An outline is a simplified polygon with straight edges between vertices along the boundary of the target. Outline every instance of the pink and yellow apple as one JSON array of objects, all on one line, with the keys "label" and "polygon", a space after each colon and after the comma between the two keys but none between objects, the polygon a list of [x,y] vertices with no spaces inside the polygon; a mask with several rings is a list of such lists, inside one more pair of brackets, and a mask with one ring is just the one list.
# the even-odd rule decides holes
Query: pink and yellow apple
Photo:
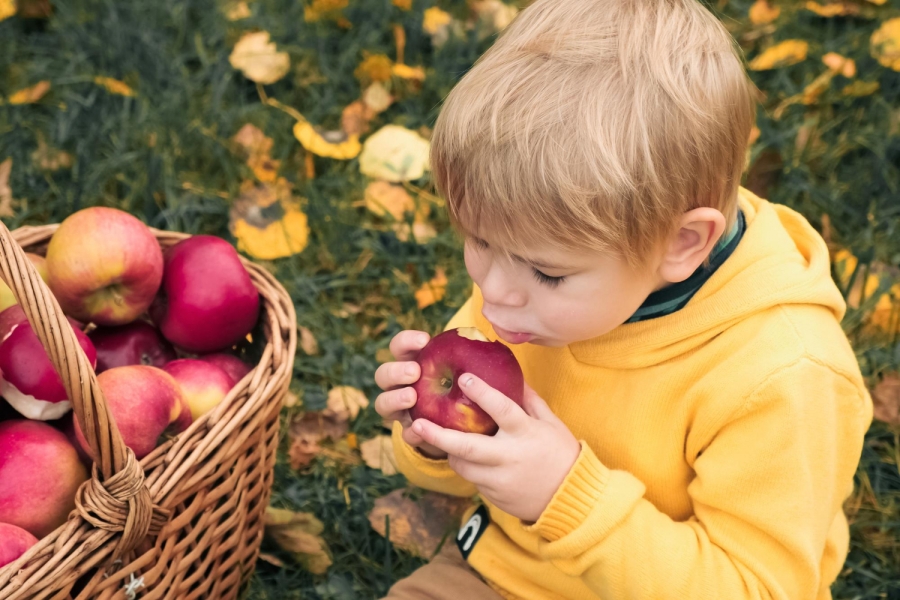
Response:
[{"label": "pink and yellow apple", "polygon": [[132,322],[149,307],[159,288],[163,270],[163,258],[161,249],[154,235],[144,223],[124,211],[105,207],[92,207],[78,211],[65,219],[51,238],[46,255],[49,285],[64,312],[82,321],[105,325],[118,325]]},{"label": "pink and yellow apple", "polygon": [[5,523],[0,523],[0,568],[15,561],[20,557],[29,549],[38,542],[37,538],[27,531],[17,526]]},{"label": "pink and yellow apple", "polygon": [[88,334],[97,351],[97,374],[112,368],[131,365],[147,365],[161,368],[167,363],[177,358],[175,351],[169,343],[153,325],[144,321],[138,320],[125,325],[110,327],[99,327]]},{"label": "pink and yellow apple", "polygon": [[[12,291],[7,284],[0,280],[0,312],[18,303]],[[45,259],[41,256],[33,253],[26,252],[25,255],[30,260],[37,270],[42,279],[46,282],[48,278]]]},{"label": "pink and yellow apple", "polygon": [[[136,458],[141,459],[156,448],[159,437],[168,430],[177,434],[191,425],[190,413],[177,382],[161,369],[143,364],[112,368],[98,375],[97,380],[125,444],[134,451]],[[75,420],[75,431],[77,439],[85,452],[91,455],[91,450],[77,420]]]},{"label": "pink and yellow apple", "polygon": [[199,418],[211,410],[223,400],[234,385],[231,376],[221,368],[211,363],[195,359],[180,359],[167,364],[163,369],[168,373],[179,383],[194,420]]},{"label": "pink and yellow apple", "polygon": [[88,477],[87,471],[79,460],[75,449],[63,433],[46,423],[21,419],[0,423],[0,522],[17,526],[40,538],[48,534],[65,522],[68,514],[75,506],[74,497],[78,488]]},{"label": "pink and yellow apple", "polygon": [[461,328],[446,331],[432,338],[420,352],[416,360],[421,368],[421,376],[413,386],[417,394],[416,404],[409,410],[411,419],[425,418],[445,428],[462,431],[494,435],[498,429],[496,422],[480,407],[466,396],[459,384],[459,377],[465,373],[474,374],[518,404],[522,405],[524,393],[524,378],[520,365],[510,349],[499,342],[491,342],[475,328]]},{"label": "pink and yellow apple", "polygon": [[221,353],[213,353],[215,354],[200,355],[198,359],[217,366],[226,372],[232,378],[232,386],[237,384],[240,381],[254,368],[233,354]]},{"label": "pink and yellow apple", "polygon": [[175,345],[195,353],[209,353],[229,348],[247,335],[256,323],[259,311],[259,294],[235,249],[223,239],[207,235],[197,235],[179,242],[165,252],[165,268],[160,292],[150,309],[150,315],[167,339]]}]

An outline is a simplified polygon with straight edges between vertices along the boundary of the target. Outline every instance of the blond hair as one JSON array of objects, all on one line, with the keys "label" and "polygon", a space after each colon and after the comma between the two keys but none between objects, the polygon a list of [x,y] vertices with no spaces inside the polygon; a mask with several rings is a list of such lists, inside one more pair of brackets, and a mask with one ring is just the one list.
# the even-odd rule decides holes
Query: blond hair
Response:
[{"label": "blond hair", "polygon": [[441,110],[432,136],[431,161],[437,191],[447,199],[452,221],[460,229],[514,252],[540,240],[558,247],[615,252],[632,264],[642,264],[657,245],[670,235],[680,214],[703,205],[721,210],[730,225],[737,217],[737,197],[750,131],[754,121],[758,91],[745,73],[740,49],[722,23],[696,0],[537,0],[523,11],[450,92]]}]

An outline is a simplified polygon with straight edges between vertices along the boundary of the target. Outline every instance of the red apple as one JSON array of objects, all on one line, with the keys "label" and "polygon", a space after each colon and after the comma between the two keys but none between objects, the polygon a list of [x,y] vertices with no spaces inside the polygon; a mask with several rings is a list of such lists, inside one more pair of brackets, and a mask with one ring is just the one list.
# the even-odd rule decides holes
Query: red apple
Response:
[{"label": "red apple", "polygon": [[231,377],[233,386],[243,379],[253,368],[236,356],[225,353],[216,353],[199,356],[198,359],[215,365],[219,367],[223,370]]},{"label": "red apple", "polygon": [[[141,459],[156,448],[159,437],[166,432],[179,433],[188,427],[192,421],[178,383],[162,369],[144,365],[132,365],[112,368],[98,375],[97,380],[125,444],[134,451],[136,458]],[[75,427],[76,436],[85,453],[93,454],[76,418]]]},{"label": "red apple", "polygon": [[17,526],[0,522],[0,568],[15,561],[20,557],[29,549],[38,542],[37,538],[27,531]]},{"label": "red apple", "polygon": [[[71,403],[68,397],[61,378],[54,368],[37,335],[26,320],[18,324],[0,345],[0,371],[2,375],[0,382],[0,393],[19,413],[28,418],[38,420],[51,420],[60,418],[71,409]],[[79,330],[75,329],[75,336],[93,368],[96,364],[96,353],[92,344],[87,336]]]},{"label": "red apple", "polygon": [[413,386],[417,394],[417,402],[410,410],[411,419],[424,418],[446,428],[489,435],[496,434],[498,427],[494,420],[481,408],[467,397],[459,385],[458,378],[465,373],[474,374],[521,406],[524,394],[524,377],[518,362],[510,349],[499,342],[491,342],[475,328],[461,328],[446,331],[434,337],[419,353],[417,361],[421,368],[421,376]]},{"label": "red apple", "polygon": [[0,423],[0,522],[18,526],[39,538],[48,534],[65,522],[68,514],[75,507],[74,498],[77,489],[88,477],[87,471],[79,460],[75,449],[63,433],[45,423],[21,419]]},{"label": "red apple", "polygon": [[[15,327],[24,322],[27,322],[27,317],[20,304],[15,304],[0,312],[0,343],[6,339]],[[67,319],[73,329],[80,332],[83,331],[83,324],[68,316]]]},{"label": "red apple", "polygon": [[179,383],[194,420],[198,419],[217,405],[223,400],[234,385],[232,378],[227,372],[214,364],[196,359],[180,359],[167,364],[163,369],[168,373]]},{"label": "red apple", "polygon": [[165,252],[165,268],[160,292],[150,309],[151,316],[166,338],[175,345],[195,353],[209,353],[229,348],[247,335],[257,321],[259,310],[259,295],[235,249],[223,239],[206,235],[198,235],[181,241]]},{"label": "red apple", "polygon": [[177,359],[175,351],[169,343],[154,326],[144,321],[139,320],[128,324],[114,327],[99,327],[90,333],[89,336],[97,351],[97,374],[115,367],[133,365],[147,365],[162,368],[166,363]]},{"label": "red apple", "polygon": [[[18,303],[11,289],[2,281],[0,281],[0,312]],[[46,266],[46,262],[44,257],[33,253],[25,252],[26,257],[33,263],[42,279],[46,282],[48,278]]]},{"label": "red apple", "polygon": [[114,208],[92,207],[78,211],[65,219],[51,238],[46,255],[49,285],[64,312],[86,322],[94,322],[100,325],[117,325],[131,322],[146,311],[156,294],[162,278],[163,264],[162,251],[154,235],[144,223],[126,212]]}]

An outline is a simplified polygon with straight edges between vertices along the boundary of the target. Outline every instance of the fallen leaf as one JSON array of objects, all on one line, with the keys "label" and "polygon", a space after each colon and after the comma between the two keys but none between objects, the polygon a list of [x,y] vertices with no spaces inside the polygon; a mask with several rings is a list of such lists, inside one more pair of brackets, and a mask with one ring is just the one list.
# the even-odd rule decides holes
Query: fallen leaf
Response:
[{"label": "fallen leaf", "polygon": [[373,82],[385,82],[391,79],[393,62],[390,58],[383,54],[371,54],[366,56],[353,73],[358,79],[366,84]]},{"label": "fallen leaf", "polygon": [[284,406],[289,408],[297,405],[300,401],[298,395],[291,391],[288,391],[285,395],[283,402]]},{"label": "fallen leaf", "polygon": [[286,75],[290,68],[290,56],[285,52],[278,52],[275,43],[270,41],[270,34],[265,31],[245,33],[235,46],[229,58],[229,62],[234,68],[239,70],[249,79],[257,83],[266,84],[275,83]]},{"label": "fallen leaf", "polygon": [[64,168],[70,168],[73,163],[72,155],[64,151],[48,146],[43,136],[39,134],[38,139],[38,146],[31,156],[33,163],[40,169],[46,171],[55,171]]},{"label": "fallen leaf", "polygon": [[351,135],[343,131],[327,131],[315,126],[304,120],[300,120],[293,126],[293,134],[305,149],[319,156],[343,160],[348,160],[357,156],[360,152],[361,148],[358,135]]},{"label": "fallen leaf", "polygon": [[296,470],[302,469],[310,464],[314,458],[322,452],[321,442],[327,439],[338,441],[346,435],[348,428],[347,420],[340,421],[332,416],[327,416],[320,412],[306,412],[302,416],[294,418],[288,430],[288,436],[291,443],[288,452],[291,467]]},{"label": "fallen leaf", "polygon": [[403,186],[383,181],[375,181],[368,184],[364,194],[366,208],[375,215],[382,217],[389,215],[396,221],[403,221],[406,212],[416,212],[416,219],[421,220],[428,216],[430,209],[426,203],[421,202],[417,208],[415,201]]},{"label": "fallen leaf", "polygon": [[433,36],[451,23],[452,18],[450,14],[443,10],[437,7],[432,7],[425,10],[423,14],[423,30]]},{"label": "fallen leaf", "polygon": [[767,0],[756,0],[749,10],[749,18],[752,24],[759,25],[771,23],[777,19],[781,11],[780,7],[772,7]]},{"label": "fallen leaf", "polygon": [[307,218],[292,195],[291,186],[283,177],[272,183],[265,183],[246,181],[241,185],[241,195],[233,204],[230,213],[230,229],[238,241],[238,248],[256,258],[264,260],[271,260],[299,253],[307,246],[309,232]]},{"label": "fallen leaf", "polygon": [[488,26],[486,33],[495,32],[499,32],[506,28],[518,14],[518,9],[514,6],[505,4],[499,0],[482,0],[474,2],[470,5],[476,16],[479,22]]},{"label": "fallen leaf", "polygon": [[397,222],[391,225],[399,241],[407,242],[412,234],[413,241],[419,244],[424,244],[438,235],[434,226],[430,223],[419,221],[414,221],[411,226],[408,222]]},{"label": "fallen leaf", "polygon": [[822,58],[822,62],[835,73],[839,73],[847,78],[851,78],[855,76],[856,72],[856,66],[855,61],[834,52],[828,52]]},{"label": "fallen leaf", "polygon": [[363,94],[362,101],[376,114],[380,113],[387,109],[393,101],[393,98],[381,82],[374,82],[366,88]]},{"label": "fallen leaf", "polygon": [[262,131],[253,124],[247,123],[233,136],[232,140],[237,147],[258,180],[267,183],[275,182],[281,165],[280,161],[271,158],[270,154],[273,144],[273,140],[265,135]]},{"label": "fallen leaf", "polygon": [[437,267],[435,276],[429,281],[425,283],[415,292],[415,296],[419,309],[423,309],[441,300],[446,295],[446,288],[448,281],[443,267]]},{"label": "fallen leaf", "polygon": [[309,571],[315,574],[323,574],[332,563],[328,546],[321,536],[325,526],[313,514],[274,508],[270,506],[266,508],[264,520],[266,534],[282,549],[293,554],[294,559]]},{"label": "fallen leaf", "polygon": [[304,8],[304,20],[307,22],[313,22],[325,19],[337,21],[344,19],[342,12],[348,5],[348,0],[313,0],[313,2]]},{"label": "fallen leaf", "polygon": [[355,419],[358,416],[360,409],[367,407],[369,403],[368,399],[364,393],[360,390],[351,386],[337,386],[329,391],[327,399],[327,408],[322,412],[323,416],[333,418],[339,421],[346,421]]},{"label": "fallen leaf", "polygon": [[430,143],[415,132],[398,125],[386,125],[368,138],[363,146],[359,159],[361,172],[374,179],[396,182],[420,179],[429,166]]},{"label": "fallen leaf", "polygon": [[395,64],[392,69],[392,74],[397,77],[419,81],[424,81],[426,76],[423,66],[413,67],[403,64]]},{"label": "fallen leaf", "polygon": [[16,3],[15,0],[0,0],[0,21],[4,20],[11,17],[15,15],[17,11]]},{"label": "fallen leaf", "polygon": [[12,191],[9,185],[9,181],[12,165],[12,158],[8,158],[0,163],[0,217],[14,217]]},{"label": "fallen leaf", "polygon": [[859,13],[859,6],[848,2],[836,2],[825,4],[824,5],[813,1],[807,1],[805,5],[806,9],[820,16],[828,18],[838,16],[854,15]]},{"label": "fallen leaf", "polygon": [[[470,499],[449,496],[428,491],[417,501],[408,498],[402,488],[375,500],[373,508],[368,517],[372,528],[382,536],[386,535],[386,521],[389,521],[389,539],[395,546],[423,558],[430,559],[436,552],[440,543],[458,528],[460,518],[470,504]],[[447,539],[445,543],[453,543],[452,539]]]},{"label": "fallen leaf", "polygon": [[393,5],[401,9],[407,11],[411,10],[412,4],[412,0],[391,0]]},{"label": "fallen leaf", "polygon": [[748,65],[751,70],[761,71],[788,66],[801,62],[806,59],[808,51],[808,43],[802,40],[790,39],[781,42],[768,48],[752,60]]},{"label": "fallen leaf", "polygon": [[860,97],[870,95],[876,92],[880,89],[880,83],[876,81],[863,81],[857,80],[841,89],[841,93],[846,96],[855,97]]},{"label": "fallen leaf", "polygon": [[122,81],[113,78],[102,76],[96,76],[93,81],[98,85],[104,88],[110,93],[129,97],[133,97],[137,95],[133,89]]},{"label": "fallen leaf", "polygon": [[363,461],[371,468],[381,470],[384,474],[389,476],[398,473],[391,435],[380,435],[363,442],[359,447]]},{"label": "fallen leaf", "polygon": [[760,137],[761,133],[758,127],[754,125],[751,130],[748,141],[748,145],[753,145]]},{"label": "fallen leaf", "polygon": [[895,17],[884,22],[872,35],[870,39],[870,53],[881,65],[892,69],[896,71],[900,71],[900,17]]},{"label": "fallen leaf", "polygon": [[252,16],[252,13],[247,2],[245,1],[239,1],[235,2],[230,2],[224,9],[225,16],[230,21],[238,21]]},{"label": "fallen leaf", "polygon": [[342,130],[348,135],[360,136],[369,130],[369,123],[377,114],[363,100],[357,100],[343,109],[341,122]]},{"label": "fallen leaf", "polygon": [[34,103],[38,102],[50,89],[52,84],[47,80],[42,80],[36,84],[27,88],[22,89],[15,92],[9,97],[9,103],[14,105]]},{"label": "fallen leaf", "polygon": [[900,426],[900,376],[895,373],[890,373],[883,376],[871,391],[871,395],[873,403],[874,418],[895,426]]},{"label": "fallen leaf", "polygon": [[319,349],[317,341],[312,332],[307,328],[303,326],[298,326],[297,328],[300,336],[300,342],[299,344],[302,350],[308,355],[313,355],[318,354]]},{"label": "fallen leaf", "polygon": [[258,556],[259,559],[263,561],[278,567],[281,568],[285,567],[285,563],[275,556],[271,554],[265,553],[260,553]]}]

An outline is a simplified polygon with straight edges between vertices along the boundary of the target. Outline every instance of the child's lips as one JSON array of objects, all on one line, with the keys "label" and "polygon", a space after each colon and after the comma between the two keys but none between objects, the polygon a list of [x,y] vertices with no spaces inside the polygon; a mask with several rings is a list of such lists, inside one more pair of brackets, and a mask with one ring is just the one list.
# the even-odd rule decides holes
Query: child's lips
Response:
[{"label": "child's lips", "polygon": [[493,329],[497,333],[499,337],[512,344],[519,344],[531,341],[535,336],[526,332],[513,332],[492,324]]}]

